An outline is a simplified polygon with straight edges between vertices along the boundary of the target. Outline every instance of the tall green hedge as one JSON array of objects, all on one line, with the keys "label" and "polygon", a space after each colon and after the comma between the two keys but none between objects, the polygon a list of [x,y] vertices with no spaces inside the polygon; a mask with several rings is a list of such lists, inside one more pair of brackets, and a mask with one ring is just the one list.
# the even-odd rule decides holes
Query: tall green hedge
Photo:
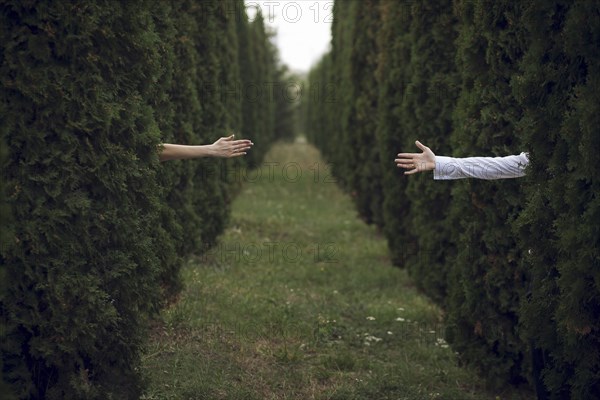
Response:
[{"label": "tall green hedge", "polygon": [[[12,223],[12,211],[7,198],[7,183],[4,175],[0,173],[0,225],[3,229],[0,229],[0,299],[5,298],[9,285],[7,278],[7,266],[3,255],[12,237],[9,227]],[[0,104],[0,172],[5,170],[8,157],[8,150],[5,139],[8,131],[8,127],[5,120],[6,112],[6,104],[2,101]],[[0,301],[0,344],[6,340],[6,334],[8,330],[8,322],[6,316],[6,310],[4,304]],[[0,394],[8,400],[17,399],[9,386],[4,379],[0,379]],[[4,360],[0,356],[0,371],[4,371]]]},{"label": "tall green hedge", "polygon": [[[192,143],[212,143],[221,136],[227,136],[240,128],[241,111],[240,98],[235,94],[241,80],[237,64],[238,51],[235,21],[236,15],[233,0],[225,2],[212,0],[210,1],[193,1],[188,12],[192,19],[189,35],[193,60],[189,66],[195,70],[195,87],[198,104],[194,104],[195,109],[189,111],[189,115],[198,114],[192,126]],[[200,237],[191,238],[194,248],[190,248],[190,252],[198,253],[213,245],[217,237],[225,227],[229,212],[230,195],[226,179],[228,162],[224,160],[202,159],[193,162],[194,172],[190,183],[194,192],[191,205],[199,221]],[[185,97],[181,97],[181,103],[189,100]]]},{"label": "tall green hedge", "polygon": [[2,253],[10,286],[2,300],[7,326],[7,338],[2,344],[5,376],[21,398],[137,398],[141,388],[137,367],[143,336],[144,317],[157,308],[161,300],[158,280],[160,265],[157,253],[161,189],[156,180],[157,150],[161,136],[146,98],[154,94],[153,84],[161,78],[162,69],[157,50],[160,45],[149,10],[138,7],[134,3],[73,5],[62,2],[39,2],[32,7],[16,1],[4,3],[2,13],[3,62],[1,67],[3,107],[6,111],[6,143],[11,152],[4,172],[10,201],[14,206],[13,236]]},{"label": "tall green hedge", "polygon": [[521,308],[524,331],[540,353],[541,379],[552,399],[568,398],[583,399],[598,398],[600,391],[600,284],[600,209],[598,172],[600,168],[600,138],[598,134],[600,77],[598,48],[600,44],[599,6],[594,2],[530,1],[522,14],[531,37],[531,44],[525,55],[522,71],[515,79],[515,92],[524,108],[523,139],[533,156],[525,187],[527,203],[517,222],[518,238],[528,250],[528,267],[531,271],[530,293]]},{"label": "tall green hedge", "polygon": [[[243,98],[254,99],[254,92],[249,93],[251,86],[256,79],[258,66],[255,59],[255,54],[253,50],[250,46],[251,39],[250,34],[250,23],[247,18],[236,18],[236,24],[237,34],[239,39],[238,44],[238,60],[240,70],[245,72],[241,77],[240,96]],[[242,118],[243,122],[241,130],[242,136],[249,137],[257,131],[260,117],[260,111],[257,101],[242,101]],[[243,0],[239,0],[238,4],[243,7]],[[247,89],[243,92],[241,88]]]},{"label": "tall green hedge", "polygon": [[253,129],[250,134],[263,138],[264,143],[257,140],[247,160],[249,166],[255,167],[262,161],[268,149],[270,141],[275,138],[275,97],[281,89],[277,84],[276,79],[275,56],[274,49],[269,43],[262,13],[258,12],[255,18],[249,25],[249,34],[250,42],[247,49],[249,55],[248,64],[252,64],[249,70],[251,74],[244,79],[244,83],[241,91],[246,107],[250,109],[252,125],[247,127],[247,130]]},{"label": "tall green hedge", "polygon": [[410,48],[408,39],[410,23],[410,9],[412,2],[387,0],[380,3],[381,27],[378,34],[377,41],[379,50],[377,67],[375,71],[379,93],[376,131],[377,145],[380,155],[382,202],[383,231],[387,238],[392,260],[396,265],[405,266],[406,257],[414,248],[414,237],[407,228],[410,208],[410,201],[404,194],[408,182],[398,172],[393,163],[395,156],[412,133],[406,131],[402,110],[402,106],[407,94],[406,90],[409,79]]},{"label": "tall green hedge", "polygon": [[336,175],[340,184],[345,188],[349,189],[353,178],[354,156],[355,148],[352,143],[352,138],[349,132],[353,106],[352,90],[353,86],[351,79],[351,55],[352,45],[356,31],[354,25],[358,19],[357,10],[360,6],[359,0],[350,0],[342,2],[335,2],[333,7],[334,15],[339,15],[339,18],[334,19],[332,26],[331,70],[327,72],[320,94],[322,100],[328,103],[333,114],[339,116],[330,125],[331,130],[325,134],[332,136],[329,139],[330,146],[325,153],[327,159],[331,164],[331,169]]},{"label": "tall green hedge", "polygon": [[307,138],[321,149],[325,158],[331,160],[329,155],[332,151],[333,142],[339,137],[339,131],[336,131],[338,120],[328,117],[333,114],[338,94],[337,89],[333,81],[331,64],[332,60],[331,52],[323,57],[320,61],[309,73],[307,86],[304,91],[303,96],[303,106],[305,109],[305,126]]},{"label": "tall green hedge", "polygon": [[[349,62],[350,70],[350,112],[347,123],[346,134],[350,140],[348,157],[352,162],[352,166],[349,170],[350,185],[358,212],[368,223],[382,224],[382,211],[381,168],[376,136],[376,127],[378,103],[378,93],[374,71],[377,69],[377,34],[380,27],[379,0],[362,1],[360,7],[355,7],[351,16],[352,20],[352,49]],[[391,154],[386,161],[391,164]]]},{"label": "tall green hedge", "polygon": [[[522,250],[511,230],[511,223],[518,214],[524,201],[522,181],[510,179],[495,181],[466,180],[453,184],[449,213],[449,234],[456,246],[457,254],[450,276],[448,306],[449,339],[462,358],[475,365],[499,387],[506,382],[519,383],[523,378],[528,359],[525,344],[518,334],[518,311],[520,300],[526,286],[526,274],[522,267]],[[520,4],[510,1],[455,1],[456,14],[459,21],[456,62],[461,81],[458,102],[454,112],[454,129],[451,137],[452,155],[464,157],[469,155],[486,154],[497,156],[521,153],[522,147],[517,126],[523,113],[511,90],[510,79],[517,71],[525,44],[523,27],[518,23],[522,11]]]},{"label": "tall green hedge", "polygon": [[[599,6],[593,2],[555,1],[478,1],[408,2],[380,0],[378,8],[369,3],[335,2],[332,50],[309,74],[309,87],[333,84],[341,95],[334,106],[308,98],[306,121],[310,139],[322,149],[328,160],[352,159],[354,169],[343,163],[333,171],[348,192],[353,190],[361,180],[373,176],[361,166],[363,159],[357,149],[366,139],[357,118],[370,112],[374,103],[366,101],[373,89],[378,90],[376,132],[381,169],[380,184],[383,196],[383,228],[394,264],[407,267],[419,287],[446,309],[447,337],[461,360],[477,367],[493,386],[524,384],[535,386],[539,398],[593,399],[600,394],[599,313],[599,190],[596,175],[600,163],[598,50],[600,42]],[[415,138],[430,146],[437,154],[460,156],[517,154],[526,150],[531,160],[526,177],[518,180],[433,182],[430,173],[408,177],[384,162],[400,150],[415,151]],[[376,46],[376,79],[353,72],[372,64],[373,48],[365,50],[372,37],[368,26],[379,24]],[[356,203],[364,216],[364,202]]]},{"label": "tall green hedge", "polygon": [[[413,3],[411,7],[409,31],[406,39],[411,44],[409,69],[411,78],[406,84],[406,95],[402,105],[402,121],[404,132],[404,140],[402,148],[417,151],[414,143],[417,138],[440,154],[450,154],[450,138],[452,131],[452,114],[456,105],[458,87],[456,66],[451,61],[456,53],[455,42],[457,35],[457,19],[453,12],[451,0],[444,1],[434,0]],[[411,207],[408,216],[408,230],[416,234],[414,245],[406,249],[404,258],[411,274],[419,287],[427,292],[433,299],[442,304],[446,302],[448,265],[455,255],[455,248],[452,241],[451,225],[447,224],[448,209],[452,203],[450,190],[452,186],[449,182],[434,182],[429,175],[418,175],[410,178],[407,183],[405,195],[410,199]],[[398,175],[398,171],[391,170],[389,162],[384,166],[391,174]]]},{"label": "tall green hedge", "polygon": [[[159,143],[206,144],[235,131],[243,131],[244,117],[241,109],[249,102],[240,94],[242,81],[247,81],[246,71],[239,68],[239,39],[247,37],[251,45],[274,51],[261,23],[238,30],[239,19],[247,20],[243,4],[239,0],[95,2],[29,1],[7,1],[0,3],[0,97],[2,182],[0,268],[2,283],[0,315],[3,388],[9,388],[20,399],[84,399],[139,398],[144,386],[138,369],[148,319],[181,288],[178,273],[184,257],[202,252],[214,242],[226,224],[231,196],[230,163],[214,159],[158,163]],[[273,138],[274,106],[265,108],[265,119],[271,121],[250,137],[266,147]],[[277,58],[264,56],[263,75],[251,78],[269,82]]]}]

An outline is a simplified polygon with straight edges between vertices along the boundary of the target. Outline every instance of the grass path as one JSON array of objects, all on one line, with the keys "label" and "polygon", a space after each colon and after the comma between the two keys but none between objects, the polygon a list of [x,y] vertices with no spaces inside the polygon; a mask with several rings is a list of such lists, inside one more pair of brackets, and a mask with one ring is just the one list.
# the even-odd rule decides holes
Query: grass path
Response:
[{"label": "grass path", "polygon": [[246,182],[234,203],[230,224],[217,247],[200,259],[190,261],[183,271],[186,287],[177,303],[162,313],[144,356],[143,368],[150,381],[150,388],[143,399],[257,399],[327,399],[350,400],[417,399],[526,399],[532,396],[512,391],[486,392],[483,382],[471,371],[457,366],[456,356],[443,340],[442,312],[425,297],[417,293],[405,271],[390,265],[385,240],[374,227],[365,225],[357,216],[350,198],[334,184],[316,149],[303,142],[292,144],[277,144],[269,153],[262,169],[241,176]]}]

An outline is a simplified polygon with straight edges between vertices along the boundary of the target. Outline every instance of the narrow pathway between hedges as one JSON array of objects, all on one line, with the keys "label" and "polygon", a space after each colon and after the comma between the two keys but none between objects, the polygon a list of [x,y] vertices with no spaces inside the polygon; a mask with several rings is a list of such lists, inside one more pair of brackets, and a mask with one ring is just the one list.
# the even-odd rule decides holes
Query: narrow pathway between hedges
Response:
[{"label": "narrow pathway between hedges", "polygon": [[417,293],[405,271],[391,266],[385,240],[375,227],[364,224],[357,216],[350,197],[338,188],[316,148],[300,140],[292,144],[277,144],[268,154],[261,169],[247,172],[239,171],[233,175],[244,182],[240,193],[234,202],[230,224],[217,247],[204,256],[190,261],[183,272],[186,287],[177,303],[162,313],[143,358],[143,367],[152,385],[142,399],[296,399],[301,400],[316,399],[363,400],[386,399],[527,399],[533,395],[511,391],[495,393],[484,391],[484,384],[472,370],[458,367],[457,357],[445,342],[441,311],[425,297]]}]

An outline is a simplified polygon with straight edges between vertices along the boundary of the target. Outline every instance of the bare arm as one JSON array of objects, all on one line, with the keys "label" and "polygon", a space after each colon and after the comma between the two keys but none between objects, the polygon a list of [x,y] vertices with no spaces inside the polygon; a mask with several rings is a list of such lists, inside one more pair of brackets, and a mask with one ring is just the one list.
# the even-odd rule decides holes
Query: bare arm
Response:
[{"label": "bare arm", "polygon": [[169,143],[162,144],[159,156],[160,161],[187,159],[191,159],[203,157],[215,157],[230,158],[245,155],[247,151],[252,147],[253,143],[249,140],[234,140],[234,135],[227,137],[223,137],[219,139],[211,145],[190,145],[168,144]]}]

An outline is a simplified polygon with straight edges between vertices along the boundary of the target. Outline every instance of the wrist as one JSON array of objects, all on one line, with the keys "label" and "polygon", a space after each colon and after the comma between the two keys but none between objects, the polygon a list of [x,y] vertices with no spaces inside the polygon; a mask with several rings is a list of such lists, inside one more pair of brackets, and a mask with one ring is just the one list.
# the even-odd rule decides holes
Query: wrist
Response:
[{"label": "wrist", "polygon": [[207,157],[215,157],[217,154],[216,147],[215,149],[215,144],[209,144],[211,145],[207,145],[203,146],[205,150],[205,153]]}]

